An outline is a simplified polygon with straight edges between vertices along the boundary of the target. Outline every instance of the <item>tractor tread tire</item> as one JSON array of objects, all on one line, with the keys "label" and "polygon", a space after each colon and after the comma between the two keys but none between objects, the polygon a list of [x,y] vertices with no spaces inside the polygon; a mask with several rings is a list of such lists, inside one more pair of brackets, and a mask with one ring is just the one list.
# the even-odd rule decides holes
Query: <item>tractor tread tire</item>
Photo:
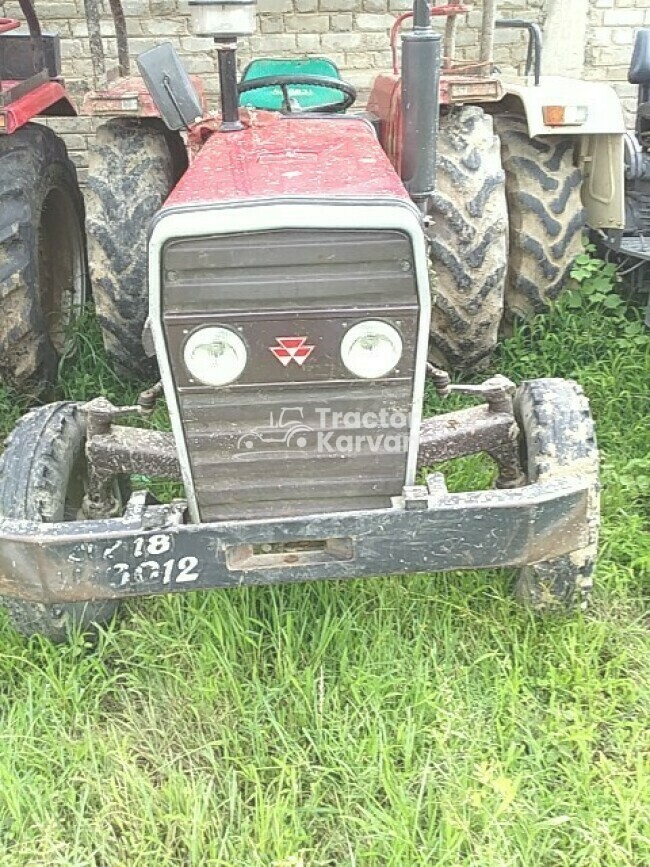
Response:
[{"label": "tractor tread tire", "polygon": [[[58,354],[49,336],[41,295],[39,255],[42,207],[49,193],[55,188],[64,191],[78,220],[80,237],[83,237],[84,205],[77,178],[76,168],[69,158],[65,144],[51,129],[38,124],[28,124],[9,136],[0,136],[0,382],[19,390],[29,391],[37,395],[57,378]],[[85,284],[78,302],[85,303]],[[83,265],[85,281],[85,260]]]},{"label": "tractor tread tire", "polygon": [[89,169],[86,197],[89,267],[97,315],[109,361],[118,375],[141,379],[155,375],[155,361],[146,355],[142,340],[148,312],[148,232],[152,218],[167,198],[185,167],[182,163],[185,153],[179,137],[177,141],[158,120],[114,119],[100,126],[89,151]]},{"label": "tractor tread tire", "polygon": [[581,387],[573,381],[560,379],[541,379],[522,383],[515,396],[515,412],[524,440],[524,463],[529,483],[576,477],[589,480],[589,489],[585,536],[586,544],[572,552],[521,569],[515,584],[515,596],[526,606],[539,613],[586,608],[592,588],[597,554],[600,513],[599,455],[589,403]]},{"label": "tractor tread tire", "polygon": [[[75,466],[83,454],[86,435],[85,420],[78,404],[71,402],[58,402],[33,409],[20,420],[6,441],[5,450],[0,457],[0,516],[12,519],[52,523],[64,521],[66,496]],[[93,625],[105,623],[113,617],[119,603],[112,601],[65,603],[49,605],[0,596],[14,629],[26,637],[41,635],[55,642],[65,641],[73,629],[86,630]]]},{"label": "tractor tread tire", "polygon": [[433,304],[431,334],[431,357],[434,362],[456,369],[478,369],[485,366],[497,342],[499,325],[502,315],[507,263],[508,222],[504,175],[498,138],[494,133],[492,118],[478,107],[469,106],[453,110],[441,118],[438,145],[436,190],[430,201],[429,214],[434,222],[428,233],[433,271]]},{"label": "tractor tread tire", "polygon": [[543,312],[556,300],[568,280],[573,262],[582,249],[581,240],[586,218],[581,199],[582,171],[573,163],[574,139],[567,137],[548,137],[530,138],[525,118],[514,115],[496,115],[495,128],[500,136],[509,212],[510,230],[509,268],[505,294],[506,318],[509,322]]}]

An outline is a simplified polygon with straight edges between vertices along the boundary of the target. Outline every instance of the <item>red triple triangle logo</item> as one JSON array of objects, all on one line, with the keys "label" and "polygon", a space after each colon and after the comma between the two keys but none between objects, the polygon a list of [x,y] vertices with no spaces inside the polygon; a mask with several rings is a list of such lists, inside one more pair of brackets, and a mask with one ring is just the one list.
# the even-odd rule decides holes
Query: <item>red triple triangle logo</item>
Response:
[{"label": "red triple triangle logo", "polygon": [[312,345],[307,345],[307,336],[303,337],[277,337],[277,346],[268,347],[270,350],[283,366],[288,366],[291,361],[295,361],[301,367],[312,353],[315,347]]}]

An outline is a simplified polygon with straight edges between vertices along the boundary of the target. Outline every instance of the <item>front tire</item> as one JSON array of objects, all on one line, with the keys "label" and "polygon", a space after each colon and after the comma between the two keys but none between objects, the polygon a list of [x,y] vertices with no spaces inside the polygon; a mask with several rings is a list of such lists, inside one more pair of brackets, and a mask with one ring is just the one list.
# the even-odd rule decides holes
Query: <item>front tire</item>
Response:
[{"label": "front tire", "polygon": [[494,134],[493,119],[477,106],[468,106],[451,110],[440,119],[436,190],[432,197],[429,212],[434,224],[429,231],[432,266],[435,273],[431,334],[431,360],[455,370],[481,368],[486,364],[497,343],[499,326],[502,316],[507,265],[508,217],[499,139]]},{"label": "front tire", "polygon": [[146,378],[155,375],[155,362],[146,355],[142,342],[145,323],[148,314],[147,241],[151,220],[168,196],[187,165],[187,155],[178,134],[169,133],[158,120],[121,119],[110,120],[98,128],[96,136],[89,150],[89,170],[86,195],[89,268],[98,320],[102,330],[104,344],[110,363],[118,374],[128,377]]},{"label": "front tire", "polygon": [[515,412],[522,434],[523,463],[530,484],[575,476],[587,479],[589,486],[587,515],[584,528],[585,542],[570,553],[521,568],[514,587],[515,596],[526,606],[537,612],[568,611],[586,607],[592,588],[597,555],[598,535],[600,521],[599,480],[599,457],[589,403],[580,386],[575,382],[559,379],[539,379],[522,384],[515,395]]},{"label": "front tire", "polygon": [[586,219],[581,199],[582,172],[574,163],[574,139],[567,137],[550,137],[530,138],[525,118],[514,115],[496,115],[495,127],[500,137],[505,172],[510,228],[509,266],[505,294],[506,322],[532,317],[535,313],[544,312],[559,295],[567,282],[573,262],[582,249],[581,241]]},{"label": "front tire", "polygon": [[59,358],[64,350],[67,333],[74,316],[85,304],[87,287],[83,200],[78,184],[76,170],[61,139],[50,129],[37,124],[29,124],[8,136],[0,136],[0,382],[37,395],[56,380]]},{"label": "front tire", "polygon": [[[78,519],[85,491],[84,482],[86,469],[85,452],[86,429],[84,416],[77,403],[59,402],[34,409],[20,420],[7,441],[5,450],[0,459],[0,515],[7,518],[53,523]],[[15,629],[27,637],[42,635],[55,642],[65,641],[73,630],[84,631],[97,624],[104,624],[114,616],[119,604],[114,600],[50,605],[6,598],[1,600]]]}]

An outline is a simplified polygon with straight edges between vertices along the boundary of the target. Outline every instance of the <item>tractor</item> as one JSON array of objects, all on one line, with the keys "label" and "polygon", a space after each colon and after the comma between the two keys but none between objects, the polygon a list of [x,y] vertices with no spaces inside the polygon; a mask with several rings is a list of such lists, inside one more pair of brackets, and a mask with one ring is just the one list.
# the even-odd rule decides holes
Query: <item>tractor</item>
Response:
[{"label": "tractor", "polygon": [[[402,35],[400,174],[384,153],[371,118],[333,112],[331,103],[352,98],[349,86],[304,76],[296,86],[327,89],[318,111],[298,111],[284,76],[261,75],[237,82],[237,41],[255,30],[255,8],[248,0],[226,4],[194,0],[190,6],[196,35],[215,37],[219,59],[221,114],[203,114],[201,99],[169,43],[140,55],[139,68],[159,117],[173,136],[184,128],[193,159],[148,226],[146,249],[148,327],[160,377],[132,406],[116,406],[102,395],[86,403],[60,401],[33,409],[18,422],[0,459],[0,592],[12,623],[20,632],[63,640],[70,631],[106,622],[124,601],[136,596],[253,585],[504,567],[513,569],[514,593],[535,611],[581,608],[588,600],[595,568],[599,519],[598,455],[588,401],[577,383],[558,379],[534,379],[518,386],[499,374],[479,384],[456,384],[428,359],[431,310],[429,197],[434,196],[442,47],[426,2],[414,0],[412,29]],[[487,453],[495,463],[496,487],[486,491],[449,492],[439,464],[476,453]],[[451,394],[468,394],[477,404],[422,418],[426,380],[441,401]],[[292,112],[240,107],[241,94],[276,86]],[[296,439],[260,436],[278,419],[299,416],[308,432]],[[182,483],[183,497],[160,503],[145,482],[159,477]],[[146,420],[164,395],[172,431],[153,430]],[[138,136],[149,142],[147,125],[131,131]],[[140,255],[133,246],[114,255]]]},{"label": "tractor", "polygon": [[631,291],[648,294],[646,325],[650,328],[650,28],[642,28],[637,34],[628,79],[631,84],[638,85],[638,105],[635,130],[627,134],[625,140],[625,197],[626,217],[624,229],[618,231],[599,228],[593,232],[598,246],[607,258],[611,257],[620,267],[620,271],[628,277]]},{"label": "tractor", "polygon": [[43,33],[31,0],[19,0],[28,31],[23,32],[20,21],[0,17],[0,383],[37,394],[56,377],[58,360],[64,348],[68,327],[74,315],[85,303],[87,287],[83,200],[74,168],[61,138],[43,124],[32,122],[36,117],[73,115],[77,112],[61,78],[60,46],[58,36]]},{"label": "tractor", "polygon": [[[620,102],[610,85],[542,75],[542,39],[538,26],[522,20],[499,20],[496,0],[484,0],[479,55],[475,62],[454,61],[461,18],[470,8],[457,0],[430,8],[436,22],[445,22],[440,86],[440,110],[437,155],[438,181],[435,193],[427,198],[431,261],[435,272],[430,360],[457,370],[481,369],[487,363],[501,332],[510,330],[513,322],[545,309],[564,287],[586,226],[615,232],[624,228],[624,120]],[[142,79],[131,75],[125,22],[119,0],[111,0],[119,64],[117,81],[106,72],[96,0],[85,0],[97,89],[87,96],[83,111],[105,119],[91,148],[87,196],[89,263],[96,306],[111,364],[123,375],[155,368],[145,357],[141,339],[148,311],[144,256],[148,223],[186,169],[187,156],[178,133],[170,133],[160,121]],[[375,79],[365,111],[355,107],[356,93],[332,61],[324,57],[256,58],[244,69],[239,86],[239,105],[261,111],[361,114],[370,119],[397,173],[402,174],[401,84],[398,59],[400,30],[412,19],[412,11],[398,15],[389,37],[395,66]],[[495,32],[505,28],[525,29],[530,39],[524,76],[508,78],[493,63]]]},{"label": "tractor", "polygon": [[[436,276],[431,335],[432,360],[459,369],[480,369],[489,359],[501,331],[509,332],[514,322],[542,311],[557,297],[567,280],[587,223],[594,228],[621,229],[625,222],[623,198],[623,145],[625,126],[621,104],[611,85],[543,75],[542,37],[538,25],[519,19],[498,19],[498,0],[483,0],[479,55],[475,61],[455,62],[460,16],[470,10],[461,0],[453,0],[430,10],[445,21],[440,95],[441,109],[438,143],[438,176],[436,192],[428,199],[431,257]],[[397,16],[391,35],[394,70],[376,77],[367,108],[379,118],[379,138],[397,171],[402,157],[400,78],[398,64],[398,34],[412,12]],[[506,28],[528,32],[528,49],[524,76],[510,78],[500,73],[494,63],[495,32]]]}]

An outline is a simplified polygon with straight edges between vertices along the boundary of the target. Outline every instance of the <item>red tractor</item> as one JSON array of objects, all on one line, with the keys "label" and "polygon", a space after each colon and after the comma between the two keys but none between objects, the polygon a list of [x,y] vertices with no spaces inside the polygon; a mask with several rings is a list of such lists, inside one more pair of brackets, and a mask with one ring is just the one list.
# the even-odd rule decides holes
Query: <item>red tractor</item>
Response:
[{"label": "red tractor", "polygon": [[[624,118],[619,100],[610,85],[542,75],[542,42],[539,27],[526,21],[498,19],[498,0],[484,0],[476,60],[456,62],[460,22],[470,7],[457,0],[430,7],[435,22],[444,22],[441,76],[428,80],[429,87],[440,86],[440,108],[437,153],[438,182],[435,192],[426,198],[432,266],[436,273],[431,324],[431,360],[462,370],[482,367],[495,347],[502,325],[544,309],[563,288],[586,227],[616,232],[625,226],[624,187]],[[166,128],[141,78],[131,75],[125,20],[119,0],[110,3],[117,43],[118,80],[107,75],[96,0],[85,1],[97,90],[87,96],[84,111],[106,119],[91,149],[87,197],[89,262],[97,309],[111,363],[123,374],[154,368],[144,355],[141,337],[148,311],[145,257],[147,225],[186,168],[188,160],[179,133]],[[290,59],[260,58],[247,65],[239,85],[240,104],[258,110],[344,114],[354,105],[356,93],[331,60],[319,56]],[[380,142],[397,172],[403,175],[402,88],[398,59],[400,30],[411,22],[413,12],[398,15],[390,37],[395,68],[376,77],[365,114],[375,125]],[[525,75],[507,77],[496,70],[493,54],[496,31],[523,28],[530,35]]]},{"label": "red tractor", "polygon": [[42,32],[31,0],[19,0],[29,32],[22,32],[20,20],[0,18],[0,383],[36,392],[54,379],[71,317],[86,301],[86,273],[83,200],[78,186],[76,172],[62,140],[48,127],[32,122],[36,117],[75,115],[76,111],[61,80],[59,38]]},{"label": "red tractor", "polygon": [[[101,396],[86,404],[62,401],[33,410],[16,424],[0,462],[0,592],[16,629],[63,639],[70,627],[106,621],[120,603],[134,596],[245,585],[512,566],[516,596],[537,610],[583,606],[593,583],[599,522],[598,457],[588,402],[576,383],[550,378],[515,385],[500,375],[478,385],[452,386],[447,373],[428,364],[431,297],[427,209],[435,184],[441,46],[424,0],[414,0],[414,29],[402,37],[402,135],[401,178],[386,157],[369,118],[339,115],[331,109],[355,96],[349,85],[327,75],[270,73],[236,80],[236,37],[253,32],[254,8],[249,2],[218,4],[196,0],[191,4],[197,35],[213,34],[219,50],[221,116],[201,119],[201,103],[170,45],[154,49],[138,59],[154,104],[172,134],[184,127],[193,152],[192,162],[147,228],[146,259],[137,266],[147,273],[149,328],[161,379],[133,406],[117,407]],[[437,463],[480,452],[491,455],[499,472],[495,490],[449,494]],[[454,392],[473,395],[480,405],[422,420],[426,377],[441,399]],[[149,490],[131,490],[132,477],[174,479],[184,486],[183,498],[160,504]],[[170,434],[118,421],[149,414],[163,393],[172,419]],[[278,91],[288,113],[239,108],[240,93],[268,93]],[[288,414],[300,417],[305,436],[293,438],[259,435]],[[319,88],[313,112],[298,110],[289,88]],[[115,162],[115,213],[132,205],[120,200],[122,163]],[[113,255],[127,259],[141,254],[126,236]],[[137,154],[137,135],[149,142],[147,127],[133,130],[132,153]]]}]

